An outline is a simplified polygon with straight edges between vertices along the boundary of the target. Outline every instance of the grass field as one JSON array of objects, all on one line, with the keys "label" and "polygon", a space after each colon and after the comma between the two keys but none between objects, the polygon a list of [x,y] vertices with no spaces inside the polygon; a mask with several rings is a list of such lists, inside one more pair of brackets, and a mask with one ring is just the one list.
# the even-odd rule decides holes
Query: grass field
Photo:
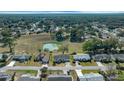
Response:
[{"label": "grass field", "polygon": [[98,66],[96,62],[80,62],[80,65],[83,66]]},{"label": "grass field", "polygon": [[0,62],[0,67],[2,67],[6,65],[6,63],[2,62]]},{"label": "grass field", "polygon": [[61,45],[62,44],[68,44],[69,46],[69,51],[70,53],[75,51],[76,52],[80,52],[78,53],[82,52],[82,44],[80,43],[72,43],[67,40],[62,42],[58,42],[50,39],[50,35],[47,33],[40,33],[42,34],[35,35],[31,35],[21,36],[19,40],[17,40],[17,44],[15,50],[17,53],[20,52],[25,52],[30,54],[34,54],[38,53],[38,49],[41,48],[42,48],[43,44],[51,42],[57,43]]},{"label": "grass field", "polygon": [[38,71],[32,70],[9,70],[5,72],[12,75],[15,71],[16,72],[16,76],[19,76],[23,74],[30,74],[34,76],[36,76],[37,72]]},{"label": "grass field", "polygon": [[36,35],[30,35],[22,36],[18,39],[20,40],[17,40],[17,44],[15,50],[18,54],[18,51],[20,53],[21,52],[25,52],[30,54],[34,54],[34,55],[38,53],[38,49],[40,49],[44,43],[45,40],[46,42],[50,40],[50,36],[48,34],[44,33]]},{"label": "grass field", "polygon": [[83,75],[84,74],[93,73],[99,73],[99,71],[97,70],[82,70]]},{"label": "grass field", "polygon": [[63,74],[63,71],[61,70],[48,70],[47,74],[48,72],[49,76],[51,74],[56,74],[54,75],[59,74]]},{"label": "grass field", "polygon": [[118,76],[117,80],[122,81],[124,80],[124,71],[121,71],[118,75]]},{"label": "grass field", "polygon": [[[54,40],[51,40],[50,35],[47,33],[40,33],[42,34],[37,34],[27,35],[21,36],[16,42],[15,50],[16,54],[19,54],[26,53],[30,55],[36,56],[39,52],[39,51],[37,50],[42,49],[43,44],[51,42],[58,43],[56,44],[63,45],[68,44],[69,52],[68,54],[73,52],[77,52],[79,53],[83,52],[82,49],[82,43],[72,43],[68,40],[62,42],[58,42]],[[16,65],[29,66],[35,65],[36,66],[41,66],[41,64],[33,62],[33,59],[32,61],[25,64],[21,63],[16,63]],[[0,46],[0,51],[2,52],[9,51],[9,49],[7,48],[1,48]],[[53,56],[55,54],[62,54],[62,51],[57,51],[59,52],[53,52]],[[56,65],[59,66],[64,66],[64,64],[58,64],[60,65]],[[50,66],[51,64],[53,62],[50,62]]]},{"label": "grass field", "polygon": [[16,62],[15,66],[41,66],[43,65],[37,62],[30,62],[22,63]]}]

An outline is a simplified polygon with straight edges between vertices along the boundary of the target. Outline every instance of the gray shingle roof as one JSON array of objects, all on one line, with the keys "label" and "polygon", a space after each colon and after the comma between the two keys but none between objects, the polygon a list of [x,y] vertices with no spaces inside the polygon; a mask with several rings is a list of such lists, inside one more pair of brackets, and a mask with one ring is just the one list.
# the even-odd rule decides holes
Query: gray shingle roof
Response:
[{"label": "gray shingle roof", "polygon": [[78,55],[74,55],[73,57],[75,61],[87,61],[91,59],[89,55],[90,54],[76,54]]},{"label": "gray shingle roof", "polygon": [[6,81],[11,79],[11,75],[4,73],[0,72],[0,81]]},{"label": "gray shingle roof", "polygon": [[72,77],[71,76],[63,75],[49,75],[48,77],[48,81],[72,81]]},{"label": "gray shingle roof", "polygon": [[58,63],[65,62],[69,62],[70,58],[69,60],[70,56],[66,54],[62,55],[55,55],[54,58],[54,62]]}]

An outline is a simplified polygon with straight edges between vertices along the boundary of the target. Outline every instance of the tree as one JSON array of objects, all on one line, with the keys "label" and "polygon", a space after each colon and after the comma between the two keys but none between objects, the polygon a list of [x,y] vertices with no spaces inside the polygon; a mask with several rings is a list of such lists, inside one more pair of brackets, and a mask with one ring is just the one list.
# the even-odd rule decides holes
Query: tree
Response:
[{"label": "tree", "polygon": [[62,30],[58,30],[60,31],[56,32],[56,40],[59,41],[63,41],[64,39],[63,31]]},{"label": "tree", "polygon": [[106,52],[110,52],[112,49],[116,49],[119,45],[119,43],[117,42],[119,42],[117,38],[112,38],[112,37],[108,39],[107,38],[104,42],[103,40],[103,47]]},{"label": "tree", "polygon": [[40,71],[41,71],[40,80],[42,80],[42,78],[47,78],[47,74],[48,76],[47,71],[47,67],[43,67]]},{"label": "tree", "polygon": [[63,55],[66,51],[68,54],[69,49],[68,46],[70,45],[66,44],[63,44],[60,49],[61,49]]},{"label": "tree", "polygon": [[84,51],[90,51],[94,52],[102,47],[102,41],[98,39],[94,38],[92,39],[91,39],[87,41],[86,40],[83,44],[83,48],[82,46],[83,50]]},{"label": "tree", "polygon": [[9,52],[12,53],[14,52],[15,44],[16,44],[15,41],[16,40],[14,36],[12,36],[11,31],[8,29],[6,29],[2,31],[1,34],[3,36],[3,40],[2,41],[4,44],[4,46],[8,46],[9,48]]},{"label": "tree", "polygon": [[14,72],[14,74],[12,76],[11,80],[14,81],[15,80],[16,72]]}]

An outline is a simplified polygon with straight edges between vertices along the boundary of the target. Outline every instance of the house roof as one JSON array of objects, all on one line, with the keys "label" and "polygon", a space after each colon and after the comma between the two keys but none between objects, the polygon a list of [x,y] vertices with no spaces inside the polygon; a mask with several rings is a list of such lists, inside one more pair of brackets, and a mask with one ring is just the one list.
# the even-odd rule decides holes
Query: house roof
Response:
[{"label": "house roof", "polygon": [[4,81],[10,80],[11,79],[11,75],[4,73],[0,72],[0,82],[2,79],[2,82],[4,78]]},{"label": "house roof", "polygon": [[18,60],[16,59],[21,60],[29,59],[30,56],[28,55],[15,55],[13,58],[13,60]]},{"label": "house roof", "polygon": [[91,59],[89,55],[90,54],[76,54],[78,55],[73,55],[74,59],[89,59],[87,60]]},{"label": "house roof", "polygon": [[36,78],[26,77],[22,77],[17,80],[19,81],[40,81],[40,78]]},{"label": "house roof", "polygon": [[21,76],[17,81],[40,81],[40,78],[34,77],[36,76],[32,76],[29,74],[25,74]]},{"label": "house roof", "polygon": [[103,79],[103,76],[101,74],[97,73],[91,73],[87,74],[85,74],[83,75],[87,78],[99,77],[102,77]]},{"label": "house roof", "polygon": [[72,81],[72,77],[67,75],[49,75],[48,77],[48,81]]},{"label": "house roof", "polygon": [[55,55],[54,57],[54,61],[57,62],[62,62],[60,61],[64,62],[68,62],[70,57],[69,55],[65,54],[61,55]]},{"label": "house roof", "polygon": [[91,57],[97,60],[107,59],[111,59],[111,55],[105,54],[97,54]]},{"label": "house roof", "polygon": [[124,60],[124,54],[115,54],[112,56],[116,59],[120,60]]}]

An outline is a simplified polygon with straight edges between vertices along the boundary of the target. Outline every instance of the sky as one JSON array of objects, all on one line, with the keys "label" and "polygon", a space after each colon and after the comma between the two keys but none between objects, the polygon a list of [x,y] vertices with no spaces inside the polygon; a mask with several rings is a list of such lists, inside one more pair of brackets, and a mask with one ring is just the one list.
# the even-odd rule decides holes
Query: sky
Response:
[{"label": "sky", "polygon": [[115,12],[120,11],[124,11],[124,0],[0,0],[0,11],[117,11]]}]

